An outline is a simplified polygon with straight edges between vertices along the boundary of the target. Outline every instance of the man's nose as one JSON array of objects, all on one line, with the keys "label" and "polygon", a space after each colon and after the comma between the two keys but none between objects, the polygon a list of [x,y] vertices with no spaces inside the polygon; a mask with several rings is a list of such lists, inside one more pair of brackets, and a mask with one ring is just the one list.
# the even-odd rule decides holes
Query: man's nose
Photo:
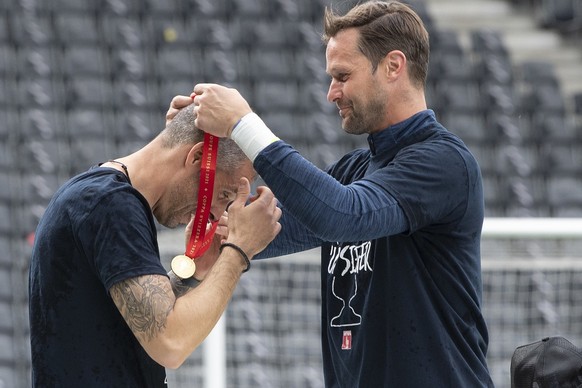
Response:
[{"label": "man's nose", "polygon": [[214,222],[217,221],[216,217],[212,211],[211,211],[209,215],[208,219],[210,222]]},{"label": "man's nose", "polygon": [[211,207],[209,217],[209,221],[218,221],[226,209],[227,208],[227,204],[222,202],[218,202],[217,204],[213,204]]},{"label": "man's nose", "polygon": [[330,83],[329,89],[327,95],[327,100],[331,103],[332,103],[338,100],[341,96],[341,88],[339,83],[334,80],[333,79]]}]

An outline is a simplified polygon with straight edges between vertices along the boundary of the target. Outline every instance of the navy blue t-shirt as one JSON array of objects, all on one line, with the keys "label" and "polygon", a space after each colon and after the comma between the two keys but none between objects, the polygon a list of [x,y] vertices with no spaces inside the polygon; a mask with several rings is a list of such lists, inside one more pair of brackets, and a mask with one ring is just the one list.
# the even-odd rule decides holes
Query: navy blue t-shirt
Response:
[{"label": "navy blue t-shirt", "polygon": [[370,148],[353,151],[331,166],[325,175],[283,142],[274,143],[261,152],[255,161],[255,167],[285,208],[281,234],[259,257],[265,257],[289,253],[313,247],[318,243],[322,246],[322,337],[325,381],[328,388],[409,387],[493,387],[486,361],[488,334],[481,310],[480,238],[484,211],[481,175],[477,162],[460,139],[449,132],[436,121],[432,111],[428,110],[417,114],[407,120],[368,137]]},{"label": "navy blue t-shirt", "polygon": [[58,190],[49,204],[37,228],[30,269],[29,285],[30,319],[33,387],[166,387],[165,369],[150,358],[138,342],[116,307],[108,292],[115,283],[133,277],[150,274],[166,275],[159,258],[155,224],[149,205],[143,196],[133,188],[122,173],[110,168],[94,168],[71,179]]}]

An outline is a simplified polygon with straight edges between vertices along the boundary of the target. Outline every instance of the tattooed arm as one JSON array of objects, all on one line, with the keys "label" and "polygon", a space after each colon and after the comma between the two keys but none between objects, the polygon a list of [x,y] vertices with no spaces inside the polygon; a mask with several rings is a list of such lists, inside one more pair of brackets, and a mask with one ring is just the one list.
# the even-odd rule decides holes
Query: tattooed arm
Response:
[{"label": "tattooed arm", "polygon": [[200,281],[193,277],[186,279],[181,279],[175,275],[173,271],[169,271],[168,274],[172,288],[176,298],[178,298],[184,295],[189,291],[196,287],[200,284]]},{"label": "tattooed arm", "polygon": [[184,361],[206,337],[210,332],[224,311],[246,264],[235,249],[228,249],[223,251],[219,259],[206,278],[199,286],[184,293],[183,285],[177,289],[184,296],[176,297],[170,281],[165,275],[148,275],[131,278],[120,282],[110,288],[110,295],[132,332],[150,357],[163,366],[174,369],[180,366]]},{"label": "tattooed arm", "polygon": [[[242,272],[246,267],[246,263],[237,250],[229,248],[223,250],[218,259],[198,286],[189,290],[184,290],[184,284],[178,285],[162,275],[146,275],[123,280],[110,287],[110,295],[130,329],[150,357],[161,365],[170,368],[178,368],[210,332],[226,308]],[[281,227],[278,221],[282,213],[271,191],[265,187],[256,188],[259,195],[248,206],[244,206],[250,191],[249,181],[243,178],[235,201],[230,207],[228,224],[229,230],[228,242],[237,245],[251,258],[263,249],[279,232]]]},{"label": "tattooed arm", "polygon": [[149,342],[158,337],[159,333],[166,327],[167,317],[174,305],[176,297],[172,291],[171,285],[166,277],[159,275],[147,275],[133,278],[120,282],[111,287],[110,294],[113,300],[132,331],[142,345]]}]

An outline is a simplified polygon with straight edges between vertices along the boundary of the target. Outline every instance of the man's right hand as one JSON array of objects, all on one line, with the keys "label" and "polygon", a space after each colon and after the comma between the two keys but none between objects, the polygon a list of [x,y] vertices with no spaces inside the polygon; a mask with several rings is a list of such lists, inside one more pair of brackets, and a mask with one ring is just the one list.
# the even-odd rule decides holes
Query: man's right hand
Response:
[{"label": "man's right hand", "polygon": [[252,111],[248,103],[236,89],[229,88],[215,84],[197,84],[194,88],[194,94],[196,95],[194,99],[196,117],[195,125],[202,130],[213,135],[220,137],[229,137],[234,127],[241,118]]}]

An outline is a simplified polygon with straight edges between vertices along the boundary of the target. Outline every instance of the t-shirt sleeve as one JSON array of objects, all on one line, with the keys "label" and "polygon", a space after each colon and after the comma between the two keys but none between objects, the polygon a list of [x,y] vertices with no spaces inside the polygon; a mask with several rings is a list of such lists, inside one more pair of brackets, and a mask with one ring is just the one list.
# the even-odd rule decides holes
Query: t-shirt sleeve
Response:
[{"label": "t-shirt sleeve", "polygon": [[160,261],[155,226],[151,215],[137,196],[127,191],[116,191],[102,198],[88,215],[83,220],[79,225],[78,242],[88,258],[90,267],[94,269],[107,291],[117,282],[133,277],[151,274],[165,275],[166,272]]}]

